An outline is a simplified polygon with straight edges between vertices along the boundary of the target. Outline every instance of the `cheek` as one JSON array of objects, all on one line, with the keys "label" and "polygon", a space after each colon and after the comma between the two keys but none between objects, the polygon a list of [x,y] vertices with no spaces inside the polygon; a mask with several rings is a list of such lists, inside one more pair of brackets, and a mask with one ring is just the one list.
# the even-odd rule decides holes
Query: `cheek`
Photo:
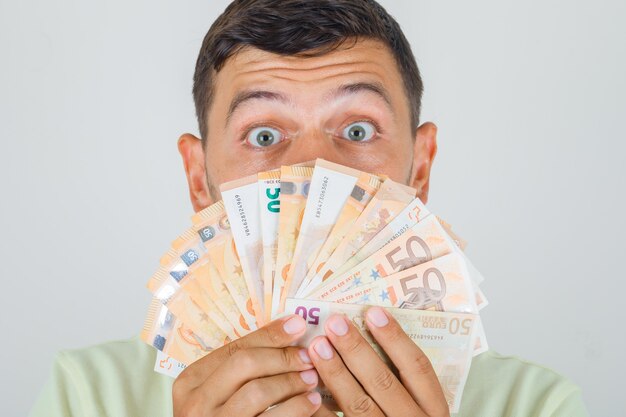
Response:
[{"label": "cheek", "polygon": [[206,152],[207,173],[210,181],[214,184],[218,185],[233,180],[255,174],[259,172],[275,169],[280,167],[281,163],[279,158],[268,156],[242,149],[236,150],[232,149],[228,150],[224,149],[214,149],[214,152]]},{"label": "cheek", "polygon": [[365,147],[359,150],[354,150],[342,153],[342,161],[336,161],[342,164],[353,167],[362,171],[377,174],[384,174],[388,176],[393,180],[400,183],[405,183],[409,176],[412,164],[412,146],[407,146],[395,143],[386,143],[377,146]]}]

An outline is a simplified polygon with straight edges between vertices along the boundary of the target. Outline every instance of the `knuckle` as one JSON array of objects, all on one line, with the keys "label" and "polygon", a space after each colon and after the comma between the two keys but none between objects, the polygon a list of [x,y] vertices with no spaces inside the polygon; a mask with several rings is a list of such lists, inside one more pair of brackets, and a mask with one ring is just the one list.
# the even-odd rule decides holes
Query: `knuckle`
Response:
[{"label": "knuckle", "polygon": [[350,403],[348,407],[348,415],[365,415],[373,413],[375,406],[373,400],[369,396],[365,394],[360,395],[355,397]]},{"label": "knuckle", "polygon": [[355,355],[359,354],[365,346],[363,338],[359,335],[351,338],[344,343],[346,343],[343,349],[346,353],[350,354]]},{"label": "knuckle", "polygon": [[300,391],[304,388],[306,388],[306,384],[302,379],[299,372],[292,372],[288,374],[287,373],[287,377],[284,382],[285,386],[285,392],[293,392]]},{"label": "knuckle", "polygon": [[236,364],[237,368],[244,370],[250,370],[256,368],[256,361],[251,351],[247,349],[239,349],[236,353],[231,356],[231,359],[234,364]]},{"label": "knuckle", "polygon": [[394,376],[389,369],[384,369],[377,373],[373,380],[373,385],[377,391],[381,391],[382,392],[390,390],[394,386],[395,380]]},{"label": "knuckle", "polygon": [[240,412],[239,411],[239,406],[240,406],[239,402],[235,401],[229,401],[220,408],[218,414],[217,412],[217,416],[222,417],[232,417],[239,416]]},{"label": "knuckle", "polygon": [[277,326],[266,326],[262,328],[259,330],[265,333],[264,335],[266,339],[270,342],[271,346],[278,346],[281,344],[283,337],[282,339],[282,334],[280,330],[278,330]]},{"label": "knuckle", "polygon": [[255,404],[262,403],[267,397],[267,392],[265,384],[259,378],[254,380],[250,381],[244,385],[244,389],[245,395],[243,396],[248,402]]},{"label": "knuckle", "polygon": [[431,364],[427,356],[421,352],[420,352],[414,356],[413,361],[413,371],[419,375],[427,375],[434,372]]},{"label": "knuckle", "polygon": [[326,373],[328,377],[333,378],[337,378],[343,376],[347,370],[344,365],[342,361],[331,361],[333,362],[329,364],[327,370],[326,368]]},{"label": "knuckle", "polygon": [[177,404],[174,404],[174,417],[195,417],[204,415],[204,406],[200,400],[199,396],[191,396],[185,400],[185,404],[181,406],[177,406]]},{"label": "knuckle", "polygon": [[241,342],[237,341],[235,341],[226,345],[227,351],[228,356],[231,357],[233,356],[242,349]]},{"label": "knuckle", "polygon": [[294,359],[293,355],[293,351],[290,349],[280,349],[281,353],[281,360],[283,364],[286,368],[292,368],[292,367],[296,362]]},{"label": "knuckle", "polygon": [[401,340],[407,337],[406,333],[403,331],[401,327],[397,325],[392,325],[394,326],[389,326],[389,328],[385,337],[391,345],[392,344]]}]

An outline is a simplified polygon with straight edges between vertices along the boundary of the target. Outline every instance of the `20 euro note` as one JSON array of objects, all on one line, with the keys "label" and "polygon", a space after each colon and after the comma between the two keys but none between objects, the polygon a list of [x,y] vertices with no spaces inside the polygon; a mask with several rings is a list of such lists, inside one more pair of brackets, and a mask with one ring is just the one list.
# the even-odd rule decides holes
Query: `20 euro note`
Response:
[{"label": "20 euro note", "polygon": [[[463,391],[471,365],[474,333],[477,320],[477,315],[469,314],[389,308],[386,310],[395,318],[406,333],[420,348],[430,360],[441,385],[451,413],[458,411]],[[311,300],[290,298],[286,300],[285,314],[295,313],[302,316],[307,321],[307,330],[303,338],[298,341],[299,346],[307,346],[316,337],[324,334],[324,324],[330,315],[336,313],[345,315],[360,331],[373,348],[394,371],[394,366],[373,338],[365,323],[364,314],[368,306],[333,303]],[[324,402],[334,410],[338,409],[330,393],[322,389],[321,393]]]},{"label": "20 euro note", "polygon": [[285,292],[287,297],[293,297],[301,285],[319,250],[327,238],[341,211],[361,174],[361,171],[326,161],[318,158],[315,165],[309,189],[306,206],[303,215],[291,265],[285,284]]}]

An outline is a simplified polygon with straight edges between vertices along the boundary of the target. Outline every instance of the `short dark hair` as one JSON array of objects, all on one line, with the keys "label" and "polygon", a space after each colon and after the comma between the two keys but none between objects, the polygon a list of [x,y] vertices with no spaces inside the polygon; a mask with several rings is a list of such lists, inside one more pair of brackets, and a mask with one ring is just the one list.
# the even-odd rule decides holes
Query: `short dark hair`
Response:
[{"label": "short dark hair", "polygon": [[395,20],[375,0],[234,0],[212,25],[204,38],[197,61],[193,81],[193,94],[201,138],[205,141],[208,133],[207,114],[212,102],[214,90],[214,77],[224,65],[228,58],[244,47],[249,46],[275,54],[307,57],[323,55],[339,47],[347,41],[356,41],[360,39],[371,39],[380,41],[390,49],[394,57],[403,81],[410,108],[413,134],[419,123],[423,86],[418,67],[409,43]]}]

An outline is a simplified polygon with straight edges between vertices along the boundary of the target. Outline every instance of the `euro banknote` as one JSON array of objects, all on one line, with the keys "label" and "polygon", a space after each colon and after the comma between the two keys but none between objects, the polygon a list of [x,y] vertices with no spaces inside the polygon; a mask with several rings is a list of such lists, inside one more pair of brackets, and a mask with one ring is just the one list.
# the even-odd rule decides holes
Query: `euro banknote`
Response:
[{"label": "euro banknote", "polygon": [[[474,332],[478,316],[473,314],[451,313],[393,308],[388,308],[389,312],[398,322],[409,337],[428,356],[443,389],[451,414],[458,411],[462,394],[470,368],[474,341]],[[316,337],[325,334],[324,324],[331,314],[344,314],[357,328],[374,349],[388,364],[393,370],[394,366],[389,360],[370,333],[365,323],[364,314],[369,306],[363,305],[355,305],[289,298],[285,306],[285,314],[299,314],[306,320],[307,328],[305,335],[298,343],[302,346],[307,346]],[[330,406],[337,407],[329,392],[324,391],[321,396]]]},{"label": "euro banknote", "polygon": [[[451,409],[457,407],[471,357],[488,350],[488,344],[479,314],[488,303],[480,286],[484,279],[463,251],[466,243],[449,225],[430,211],[416,195],[416,190],[379,173],[373,174],[320,159],[299,164],[281,166],[219,185],[223,199],[192,215],[192,227],[176,238],[159,261],[157,271],[147,282],[153,296],[141,338],[159,351],[154,370],[174,377],[185,367],[212,351],[252,332],[297,306],[309,321],[321,311],[346,311],[358,323],[357,315],[371,304],[393,309],[401,320],[418,320],[405,326],[414,334],[443,331],[445,327],[419,330],[420,320],[448,324],[471,318],[471,334],[455,335],[462,338],[465,347],[450,355],[447,345],[425,345],[437,366]],[[459,340],[447,334],[438,340]]]}]

